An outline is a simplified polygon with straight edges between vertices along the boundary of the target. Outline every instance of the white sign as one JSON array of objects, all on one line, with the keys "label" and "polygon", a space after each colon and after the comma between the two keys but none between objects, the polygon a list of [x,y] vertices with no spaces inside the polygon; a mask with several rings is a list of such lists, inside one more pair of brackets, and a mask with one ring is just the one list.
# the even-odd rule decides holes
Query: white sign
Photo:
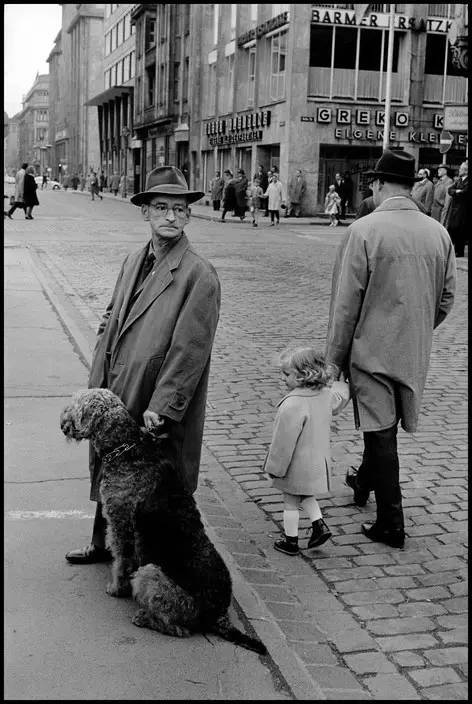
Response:
[{"label": "white sign", "polygon": [[445,106],[444,111],[444,129],[454,131],[467,132],[468,128],[468,110],[467,106]]},{"label": "white sign", "polygon": [[[313,8],[311,20],[312,24],[355,26],[377,28],[388,28],[389,24],[389,13],[375,13],[371,12],[363,15],[358,11],[354,10],[336,10],[319,7],[320,8]],[[453,20],[434,18],[417,18],[401,14],[395,13],[394,20],[394,29],[416,31],[441,32],[446,33],[452,28]]]}]

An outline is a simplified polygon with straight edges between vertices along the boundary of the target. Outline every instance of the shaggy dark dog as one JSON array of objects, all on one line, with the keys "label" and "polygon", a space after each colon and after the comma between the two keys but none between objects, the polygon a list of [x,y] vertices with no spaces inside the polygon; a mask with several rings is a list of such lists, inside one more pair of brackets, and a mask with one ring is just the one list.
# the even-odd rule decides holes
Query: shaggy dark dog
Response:
[{"label": "shaggy dark dog", "polygon": [[145,626],[169,635],[188,636],[195,632],[214,633],[234,643],[265,655],[266,649],[259,640],[247,636],[231,624],[227,612],[231,602],[232,590],[230,574],[225,564],[206,534],[193,496],[185,492],[176,464],[170,460],[167,436],[157,436],[139,427],[118,397],[107,389],[90,389],[76,393],[61,415],[61,429],[68,439],[89,439],[103,462],[100,492],[107,525],[107,543],[113,555],[112,578],[107,587],[108,594],[121,597],[133,595],[140,607],[132,621],[138,626]]}]

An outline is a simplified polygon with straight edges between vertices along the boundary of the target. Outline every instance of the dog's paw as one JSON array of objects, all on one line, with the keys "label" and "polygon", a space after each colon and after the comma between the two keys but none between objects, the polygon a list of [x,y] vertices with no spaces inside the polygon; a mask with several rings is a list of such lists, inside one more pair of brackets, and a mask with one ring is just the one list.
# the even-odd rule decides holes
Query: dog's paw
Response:
[{"label": "dog's paw", "polygon": [[147,627],[149,623],[149,621],[146,613],[143,609],[139,609],[133,617],[132,619],[132,623],[137,626],[140,627]]},{"label": "dog's paw", "polygon": [[131,596],[131,584],[121,585],[117,585],[111,582],[107,585],[106,590],[107,594],[114,597],[121,598],[127,597]]}]

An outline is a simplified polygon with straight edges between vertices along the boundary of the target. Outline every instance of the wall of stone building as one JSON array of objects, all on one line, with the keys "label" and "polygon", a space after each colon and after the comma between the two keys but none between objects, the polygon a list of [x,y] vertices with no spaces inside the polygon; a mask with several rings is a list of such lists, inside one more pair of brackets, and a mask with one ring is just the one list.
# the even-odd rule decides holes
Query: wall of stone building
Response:
[{"label": "wall of stone building", "polygon": [[87,40],[85,73],[86,93],[84,103],[84,125],[86,139],[83,159],[87,164],[87,168],[92,168],[98,172],[101,160],[98,121],[98,111],[96,107],[85,105],[87,101],[105,89],[103,68],[104,50],[103,18],[87,17]]}]

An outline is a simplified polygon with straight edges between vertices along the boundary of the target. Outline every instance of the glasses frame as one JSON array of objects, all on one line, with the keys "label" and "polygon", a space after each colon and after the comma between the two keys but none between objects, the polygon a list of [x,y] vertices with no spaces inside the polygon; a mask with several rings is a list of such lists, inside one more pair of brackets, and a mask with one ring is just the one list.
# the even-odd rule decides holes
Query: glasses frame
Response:
[{"label": "glasses frame", "polygon": [[[158,204],[148,203],[148,207],[157,214],[163,217],[167,217],[169,210],[172,210],[174,217],[179,218],[185,217],[188,213],[188,206],[184,206],[179,204],[170,207],[163,204]],[[182,209],[183,213],[176,212],[176,208]]]}]

